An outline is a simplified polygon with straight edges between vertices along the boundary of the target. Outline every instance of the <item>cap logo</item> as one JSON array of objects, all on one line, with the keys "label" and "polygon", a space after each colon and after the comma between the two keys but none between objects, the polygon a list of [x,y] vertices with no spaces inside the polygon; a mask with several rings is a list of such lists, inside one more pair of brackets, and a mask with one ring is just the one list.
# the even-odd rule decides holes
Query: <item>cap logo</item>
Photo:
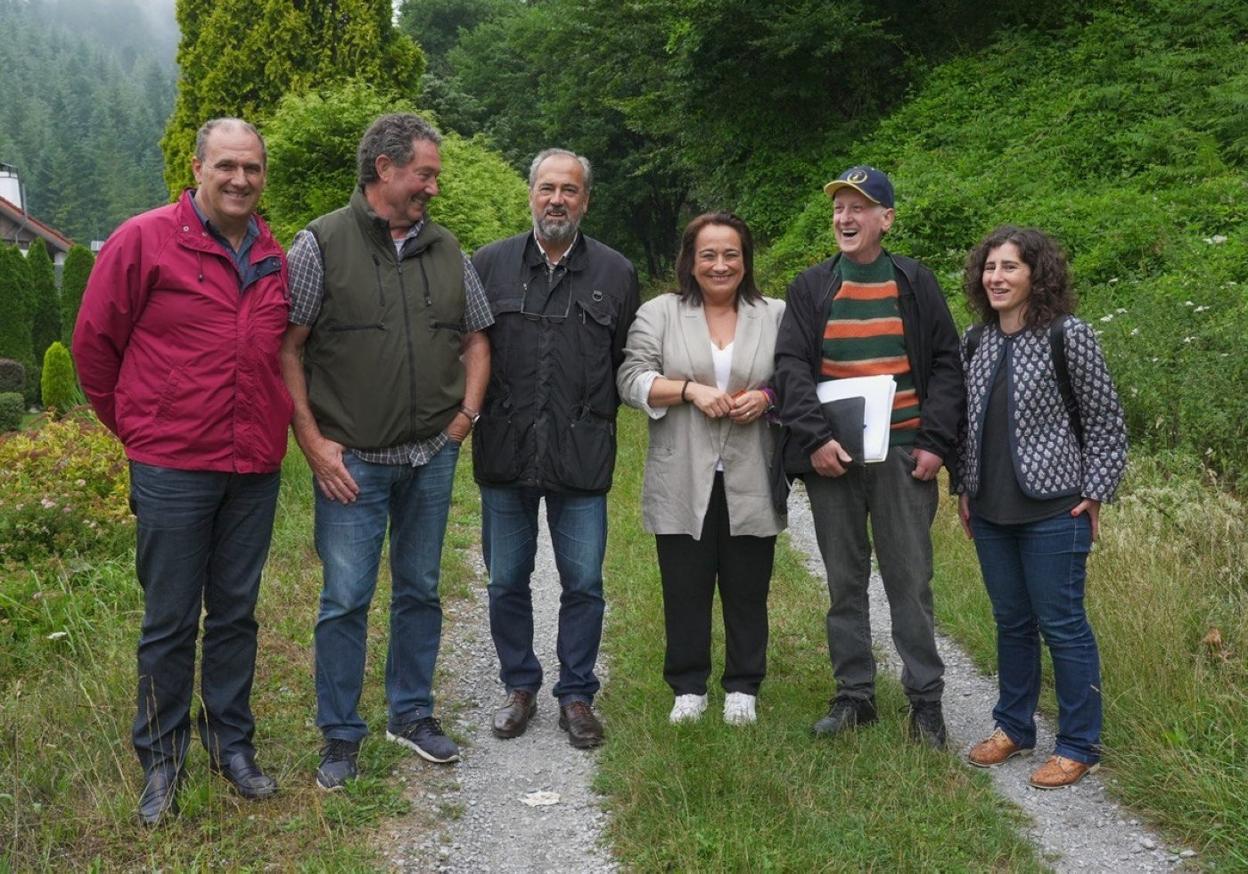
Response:
[{"label": "cap logo", "polygon": [[859,184],[868,180],[868,173],[863,170],[856,170],[845,176],[845,181],[854,184]]}]

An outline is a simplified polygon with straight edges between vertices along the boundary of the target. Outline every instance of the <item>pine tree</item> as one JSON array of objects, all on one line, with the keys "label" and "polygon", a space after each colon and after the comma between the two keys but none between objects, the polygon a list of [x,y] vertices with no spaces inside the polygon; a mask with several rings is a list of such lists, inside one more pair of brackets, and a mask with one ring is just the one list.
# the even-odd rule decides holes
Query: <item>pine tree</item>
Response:
[{"label": "pine tree", "polygon": [[27,375],[25,393],[27,403],[33,402],[38,392],[32,345],[32,319],[27,295],[30,282],[29,269],[25,258],[16,246],[0,246],[0,315],[0,357],[16,360],[25,366]]},{"label": "pine tree", "polygon": [[177,14],[183,37],[178,52],[180,79],[176,103],[161,143],[165,158],[165,178],[173,197],[192,182],[190,165],[197,128],[206,120],[218,116],[238,116],[261,126],[285,94],[323,88],[355,78],[396,97],[415,93],[424,67],[424,56],[413,41],[393,27],[391,0],[178,0]]},{"label": "pine tree", "polygon": [[63,267],[60,299],[61,305],[62,340],[66,346],[70,345],[83,293],[95,261],[94,255],[85,246],[75,245],[69,250]]},{"label": "pine tree", "polygon": [[64,345],[57,341],[50,344],[42,360],[41,383],[41,395],[43,407],[63,415],[78,403],[76,378],[70,353]]},{"label": "pine tree", "polygon": [[32,347],[35,360],[42,361],[46,349],[61,338],[61,307],[55,280],[55,269],[44,240],[38,239],[31,246],[26,259],[30,275],[30,290],[33,302],[32,321]]}]

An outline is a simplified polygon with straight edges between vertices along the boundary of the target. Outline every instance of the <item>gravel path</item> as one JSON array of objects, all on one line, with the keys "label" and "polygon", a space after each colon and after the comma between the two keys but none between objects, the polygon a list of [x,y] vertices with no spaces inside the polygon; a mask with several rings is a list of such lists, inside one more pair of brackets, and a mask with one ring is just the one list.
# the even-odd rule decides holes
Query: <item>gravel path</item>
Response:
[{"label": "gravel path", "polygon": [[[1169,845],[1109,797],[1100,774],[1091,774],[1069,790],[1038,791],[1028,786],[1027,778],[1054,746],[1053,726],[1047,719],[1038,719],[1037,753],[1031,758],[1017,758],[989,771],[997,791],[1024,811],[1033,820],[1027,835],[1057,872],[1081,871],[1134,872],[1169,871],[1195,864],[1195,851]],[[996,680],[979,672],[970,657],[949,639],[938,634],[938,648],[946,666],[944,708],[951,750],[963,755],[971,745],[989,734],[993,728],[991,712],[996,700]],[[792,543],[806,558],[807,566],[818,580],[826,579],[806,498],[799,484],[789,502],[789,530]],[[901,666],[891,639],[891,624],[886,597],[877,572],[873,573],[870,596],[873,642],[877,655],[883,655],[882,667],[899,677]]]},{"label": "gravel path", "polygon": [[[447,619],[440,656],[439,712],[446,729],[461,742],[462,762],[452,767],[429,765],[412,756],[402,767],[414,808],[440,812],[431,825],[417,817],[407,833],[401,824],[388,830],[381,847],[392,867],[399,870],[449,872],[608,872],[617,868],[600,840],[606,817],[600,807],[600,797],[590,789],[595,755],[572,748],[558,725],[558,707],[549,690],[559,672],[555,649],[560,588],[543,512],[533,584],[535,648],[546,675],[536,715],[523,737],[509,740],[495,739],[490,728],[494,711],[501,705],[506,693],[498,679],[498,664],[489,629],[484,567],[474,553],[479,582],[469,599],[447,605]],[[601,662],[597,669],[600,680],[607,680]]]}]

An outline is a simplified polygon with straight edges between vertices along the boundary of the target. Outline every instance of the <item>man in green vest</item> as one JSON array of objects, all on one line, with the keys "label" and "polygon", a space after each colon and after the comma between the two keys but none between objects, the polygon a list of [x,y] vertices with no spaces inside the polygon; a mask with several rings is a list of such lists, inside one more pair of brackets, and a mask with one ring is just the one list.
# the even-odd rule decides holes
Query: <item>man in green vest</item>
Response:
[{"label": "man in green vest", "polygon": [[282,370],[294,403],[293,430],[315,480],[315,545],[323,564],[324,580],[315,634],[317,721],[325,741],[316,780],[322,789],[334,791],[356,776],[359,745],[368,729],[358,710],[365,661],[367,613],[375,587],[382,546],[389,526],[392,591],[386,672],[387,738],[438,764],[458,761],[458,749],[433,716],[432,681],[443,619],[438,592],[440,559],[459,447],[477,419],[490,369],[490,351],[484,330],[494,322],[481,283],[453,235],[427,218],[428,203],[438,192],[440,135],[417,114],[388,114],[373,121],[358,147],[358,184],[347,206],[314,220],[296,236],[289,255],[291,295],[290,325],[282,347]]}]

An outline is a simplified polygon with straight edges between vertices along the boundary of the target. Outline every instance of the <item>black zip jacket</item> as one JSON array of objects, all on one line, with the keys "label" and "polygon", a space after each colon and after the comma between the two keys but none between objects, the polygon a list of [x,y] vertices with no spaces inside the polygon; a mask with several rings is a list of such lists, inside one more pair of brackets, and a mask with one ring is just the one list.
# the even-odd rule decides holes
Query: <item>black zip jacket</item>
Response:
[{"label": "black zip jacket", "polygon": [[[636,270],[624,256],[582,233],[565,258],[566,269],[551,277],[531,231],[484,246],[471,258],[487,294],[495,322],[487,331],[491,344],[491,372],[481,414],[472,434],[474,476],[479,484],[530,486],[548,490],[597,494],[607,492],[612,482],[616,448],[615,422],[619,403],[615,380],[627,334],[640,303]],[[540,313],[526,312],[526,296],[532,308],[540,300],[551,301]]]},{"label": "black zip jacket", "polygon": [[[828,441],[839,437],[823,413],[815,391],[820,379],[824,331],[841,279],[837,270],[839,254],[799,274],[788,288],[786,311],[780,327],[776,347],[775,381],[779,396],[780,418],[786,429],[781,441],[784,474],[791,476],[812,472],[809,455]],[[932,272],[916,260],[886,252],[894,265],[899,291],[899,306],[908,358],[921,405],[920,424],[914,446],[937,454],[951,469],[955,461],[958,426],[965,406],[958,336],[946,300]]]}]

